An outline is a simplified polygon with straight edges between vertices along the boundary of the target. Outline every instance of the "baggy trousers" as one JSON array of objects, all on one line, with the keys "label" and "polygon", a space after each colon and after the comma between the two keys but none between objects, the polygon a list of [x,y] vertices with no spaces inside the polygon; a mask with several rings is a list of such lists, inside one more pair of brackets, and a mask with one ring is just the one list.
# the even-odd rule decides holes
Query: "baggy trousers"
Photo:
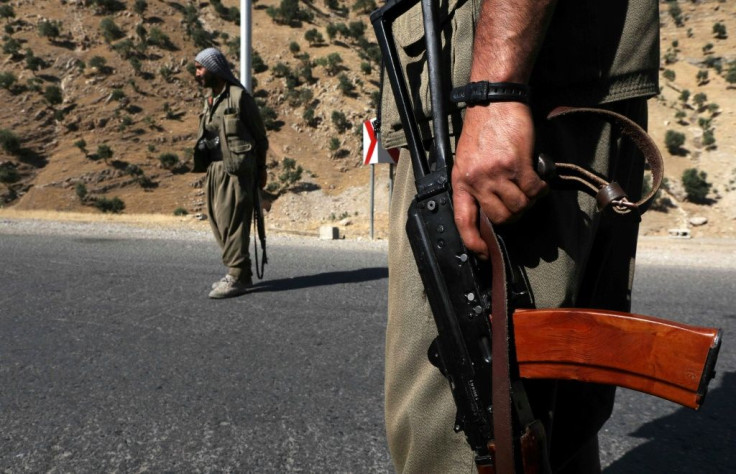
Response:
[{"label": "baggy trousers", "polygon": [[215,237],[222,251],[222,260],[230,275],[241,280],[246,280],[252,276],[249,248],[250,226],[253,213],[253,177],[249,176],[242,177],[229,175],[224,169],[222,161],[211,162],[207,170],[205,189],[209,221]]},{"label": "baggy trousers", "polygon": [[[385,419],[390,455],[398,473],[476,473],[473,454],[461,433],[454,433],[455,408],[448,382],[428,360],[427,351],[437,331],[405,231],[407,210],[415,194],[414,179],[408,151],[403,149],[399,162],[391,205],[389,245],[389,294],[385,357]],[[514,224],[496,227],[504,236],[513,263],[523,265],[531,285],[536,307],[593,307],[623,311],[629,311],[639,217],[635,212],[624,215],[597,211],[594,198],[578,189],[553,189]],[[615,387],[562,381],[524,381],[535,416],[545,423],[551,462],[554,472],[576,472],[589,474],[600,471],[597,433],[612,411]],[[640,153],[607,124],[596,119],[567,117],[550,122],[543,120],[536,125],[538,149],[549,154],[557,161],[584,165],[609,179],[615,178],[629,194],[632,201],[640,197],[644,164]],[[627,116],[646,127],[646,100],[635,99],[604,106]]]}]

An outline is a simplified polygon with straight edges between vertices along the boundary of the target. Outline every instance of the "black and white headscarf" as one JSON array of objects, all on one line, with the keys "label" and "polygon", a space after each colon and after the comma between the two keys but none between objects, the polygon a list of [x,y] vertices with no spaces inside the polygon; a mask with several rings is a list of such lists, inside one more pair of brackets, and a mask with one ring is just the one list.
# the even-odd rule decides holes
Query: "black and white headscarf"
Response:
[{"label": "black and white headscarf", "polygon": [[239,80],[234,76],[224,55],[216,48],[211,47],[203,50],[196,55],[195,61],[203,65],[206,69],[229,83],[237,86],[243,88],[243,87]]}]

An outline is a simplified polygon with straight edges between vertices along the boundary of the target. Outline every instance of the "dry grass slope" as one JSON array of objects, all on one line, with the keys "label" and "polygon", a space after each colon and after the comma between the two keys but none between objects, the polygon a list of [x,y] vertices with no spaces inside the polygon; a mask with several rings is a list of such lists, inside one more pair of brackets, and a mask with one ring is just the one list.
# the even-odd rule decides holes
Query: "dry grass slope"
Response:
[{"label": "dry grass slope", "polygon": [[[172,214],[179,208],[196,215],[204,207],[200,176],[187,172],[202,98],[191,76],[192,59],[207,38],[231,56],[236,72],[239,25],[228,19],[239,0],[201,2],[150,0],[126,0],[63,0],[57,3],[30,0],[0,0],[3,44],[0,123],[19,139],[20,152],[0,151],[0,204],[15,211],[46,210],[100,214],[93,201],[117,197],[125,203],[125,214]],[[275,128],[270,131],[270,180],[282,187],[283,158],[291,158],[305,170],[299,185],[281,190],[267,219],[273,228],[313,231],[321,224],[343,222],[347,236],[367,234],[369,212],[369,170],[361,165],[360,122],[375,115],[372,103],[378,87],[378,68],[365,58],[366,45],[343,33],[331,38],[338,24],[365,23],[365,36],[373,43],[367,12],[353,10],[354,3],[339,0],[299,2],[300,8],[311,14],[311,20],[291,26],[274,22],[268,12],[281,6],[280,0],[257,0],[253,13],[253,47],[269,68],[254,74],[256,97],[275,114]],[[676,26],[668,3],[662,3],[662,93],[651,105],[651,132],[665,156],[671,206],[666,212],[650,212],[644,218],[643,233],[664,236],[671,227],[689,227],[695,236],[736,236],[736,167],[733,163],[736,135],[730,126],[734,121],[734,90],[726,78],[736,50],[736,8],[731,1],[679,2],[683,26]],[[686,168],[705,170],[712,185],[708,204],[688,203],[679,183]],[[384,236],[387,211],[387,168],[377,167],[376,235]],[[684,154],[669,154],[663,144],[667,129],[685,134]],[[331,119],[334,112],[341,112],[354,128],[341,132]],[[700,93],[707,95],[706,105],[718,104],[718,111],[700,110],[693,98]],[[715,146],[704,145],[702,117],[715,137]],[[343,61],[331,71],[328,58],[336,53]],[[304,54],[308,54],[313,79],[308,81]],[[714,32],[716,22],[725,26],[725,37]],[[687,105],[679,98],[685,88],[691,93]],[[707,217],[707,224],[696,226],[692,217]],[[15,82],[5,88],[11,74]],[[58,102],[54,90],[62,92]]]}]

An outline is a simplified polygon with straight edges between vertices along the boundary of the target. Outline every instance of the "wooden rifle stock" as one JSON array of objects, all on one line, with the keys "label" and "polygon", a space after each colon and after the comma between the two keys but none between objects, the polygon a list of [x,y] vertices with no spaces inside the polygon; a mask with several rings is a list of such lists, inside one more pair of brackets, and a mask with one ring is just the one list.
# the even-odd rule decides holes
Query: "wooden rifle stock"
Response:
[{"label": "wooden rifle stock", "polygon": [[709,381],[714,375],[714,368],[721,342],[721,329],[692,326],[658,318],[621,312],[593,309],[552,309],[524,310],[515,310],[513,321],[517,361],[521,377],[528,379],[561,379],[608,384],[629,388],[672,401],[696,410],[703,403]]}]

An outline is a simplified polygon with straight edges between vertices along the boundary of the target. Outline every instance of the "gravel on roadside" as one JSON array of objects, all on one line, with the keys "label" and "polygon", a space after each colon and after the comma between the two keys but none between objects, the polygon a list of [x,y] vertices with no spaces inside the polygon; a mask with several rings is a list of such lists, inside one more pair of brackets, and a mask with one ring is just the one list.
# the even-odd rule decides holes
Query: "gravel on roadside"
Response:
[{"label": "gravel on roadside", "polygon": [[[0,217],[0,234],[18,234],[23,235],[46,234],[107,238],[162,239],[174,239],[198,241],[208,241],[213,239],[209,226],[195,226],[185,223],[176,225],[147,222],[140,223],[99,221],[92,222]],[[637,263],[641,265],[686,266],[716,268],[732,268],[736,266],[736,239],[714,239],[708,238],[688,239],[644,236],[640,238],[637,254]],[[353,249],[386,251],[388,246],[387,240],[353,239],[321,240],[316,236],[294,235],[283,233],[267,233],[267,243],[278,243],[295,245],[318,246],[331,246],[336,249]]]}]

